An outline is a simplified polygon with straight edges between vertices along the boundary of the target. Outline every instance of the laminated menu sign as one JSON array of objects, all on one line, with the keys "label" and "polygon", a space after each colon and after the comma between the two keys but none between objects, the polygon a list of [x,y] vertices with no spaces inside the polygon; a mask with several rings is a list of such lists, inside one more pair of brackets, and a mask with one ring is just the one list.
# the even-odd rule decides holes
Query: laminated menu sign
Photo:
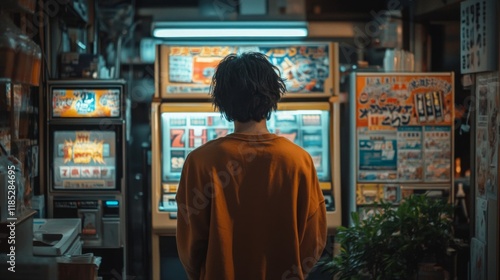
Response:
[{"label": "laminated menu sign", "polygon": [[170,46],[168,54],[168,82],[166,88],[167,94],[188,93],[208,93],[215,70],[220,61],[229,54],[250,51],[260,52],[268,56],[270,62],[278,68],[284,80],[289,93],[330,93],[331,83],[330,61],[329,57],[331,51],[328,44],[319,44],[315,45],[291,46],[187,46]]},{"label": "laminated menu sign", "polygon": [[443,181],[447,182],[451,180],[451,126],[424,126],[424,151],[425,181],[429,182],[436,181]]},{"label": "laminated menu sign", "polygon": [[451,126],[410,126],[408,127],[399,127],[397,133],[390,130],[386,131],[371,131],[367,129],[358,129],[358,160],[359,164],[358,177],[358,181],[379,181],[396,180],[402,182],[449,182],[451,178]]},{"label": "laminated menu sign", "polygon": [[396,180],[397,176],[397,135],[392,131],[374,133],[367,130],[362,131],[360,130],[358,134],[358,163],[359,165],[358,180],[362,181]]},{"label": "laminated menu sign", "polygon": [[415,126],[417,127],[399,127],[397,131],[398,151],[398,179],[401,181],[423,181],[423,172],[422,143],[422,127]]},{"label": "laminated menu sign", "polygon": [[54,89],[52,92],[52,116],[59,118],[82,118],[105,117],[120,117],[120,89]]}]

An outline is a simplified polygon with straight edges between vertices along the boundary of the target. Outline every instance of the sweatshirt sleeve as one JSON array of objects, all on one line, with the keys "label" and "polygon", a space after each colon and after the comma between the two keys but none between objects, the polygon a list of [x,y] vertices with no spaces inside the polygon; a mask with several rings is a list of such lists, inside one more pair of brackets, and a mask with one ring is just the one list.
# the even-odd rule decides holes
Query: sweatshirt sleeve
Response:
[{"label": "sweatshirt sleeve", "polygon": [[178,210],[177,215],[177,229],[176,233],[177,247],[180,260],[183,265],[190,280],[196,280],[200,279],[202,269],[205,263],[208,244],[209,221],[210,213],[210,201],[208,197],[203,194],[203,186],[199,171],[190,163],[188,155],[182,171],[176,198]]},{"label": "sweatshirt sleeve", "polygon": [[317,177],[316,171],[313,167],[312,170],[313,174],[311,174],[307,181],[309,181],[307,188],[309,188],[310,194],[309,200],[311,204],[309,205],[308,210],[307,219],[304,227],[300,244],[300,258],[302,266],[302,269],[305,279],[311,271],[321,256],[326,244],[327,234],[326,211],[325,201]]}]

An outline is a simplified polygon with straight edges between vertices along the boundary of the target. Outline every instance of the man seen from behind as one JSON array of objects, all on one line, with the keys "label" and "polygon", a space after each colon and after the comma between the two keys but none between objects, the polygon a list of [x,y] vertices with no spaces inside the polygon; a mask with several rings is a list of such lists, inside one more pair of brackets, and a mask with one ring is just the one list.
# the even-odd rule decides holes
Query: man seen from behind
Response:
[{"label": "man seen from behind", "polygon": [[177,194],[178,214],[176,239],[179,257],[190,279],[227,280],[254,280],[305,279],[320,257],[325,246],[327,233],[325,203],[311,156],[303,149],[287,139],[269,132],[266,123],[286,90],[278,69],[270,63],[267,57],[259,52],[227,55],[219,64],[213,77],[210,94],[215,108],[229,121],[234,121],[234,133],[210,141],[189,153],[184,164]]}]

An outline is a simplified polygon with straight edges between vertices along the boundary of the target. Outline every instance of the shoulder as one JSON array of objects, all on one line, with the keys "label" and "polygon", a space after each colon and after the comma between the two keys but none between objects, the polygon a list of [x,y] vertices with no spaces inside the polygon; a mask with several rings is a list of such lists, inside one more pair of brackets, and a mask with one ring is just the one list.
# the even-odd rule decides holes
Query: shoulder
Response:
[{"label": "shoulder", "polygon": [[286,160],[290,162],[299,163],[308,167],[313,166],[313,162],[311,157],[309,153],[305,149],[289,140],[289,139],[283,137],[279,137],[279,141],[278,145],[279,149],[278,151]]},{"label": "shoulder", "polygon": [[186,158],[186,163],[191,161],[198,162],[201,160],[205,160],[213,158],[214,154],[217,154],[220,149],[220,148],[224,141],[224,137],[216,139],[212,140],[211,140],[189,152]]}]

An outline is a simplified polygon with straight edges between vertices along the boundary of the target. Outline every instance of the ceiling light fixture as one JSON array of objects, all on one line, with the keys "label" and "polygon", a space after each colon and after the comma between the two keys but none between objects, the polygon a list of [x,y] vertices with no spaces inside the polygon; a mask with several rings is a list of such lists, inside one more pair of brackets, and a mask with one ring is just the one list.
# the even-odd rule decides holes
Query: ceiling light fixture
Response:
[{"label": "ceiling light fixture", "polygon": [[223,38],[258,38],[281,37],[286,37],[290,38],[297,37],[307,37],[308,33],[307,22],[286,21],[264,22],[230,22],[226,21],[224,22],[157,22],[153,23],[152,28],[153,36],[160,38]]}]

